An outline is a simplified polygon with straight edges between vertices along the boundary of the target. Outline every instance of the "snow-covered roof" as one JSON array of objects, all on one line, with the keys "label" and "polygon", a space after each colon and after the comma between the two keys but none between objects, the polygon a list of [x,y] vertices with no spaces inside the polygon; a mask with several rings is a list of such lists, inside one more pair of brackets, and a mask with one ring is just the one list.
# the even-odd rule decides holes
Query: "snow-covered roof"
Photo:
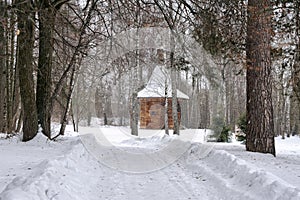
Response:
[{"label": "snow-covered roof", "polygon": [[[165,84],[167,84],[167,89],[168,87],[167,93],[167,97],[172,97],[171,79],[168,72],[165,68],[164,66],[156,66],[147,84],[147,86],[138,93],[138,98],[160,97],[165,97]],[[189,97],[185,94],[179,90],[177,90],[177,98],[182,99],[189,99]]]}]

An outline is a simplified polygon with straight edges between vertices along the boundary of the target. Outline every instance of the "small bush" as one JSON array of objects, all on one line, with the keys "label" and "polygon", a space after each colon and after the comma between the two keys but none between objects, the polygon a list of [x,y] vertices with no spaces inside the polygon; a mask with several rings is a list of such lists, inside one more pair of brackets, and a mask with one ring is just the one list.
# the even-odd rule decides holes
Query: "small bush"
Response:
[{"label": "small bush", "polygon": [[243,114],[239,117],[238,122],[238,126],[244,134],[246,132],[246,128],[247,124],[246,114]]},{"label": "small bush", "polygon": [[217,140],[217,142],[229,142],[230,138],[229,134],[230,132],[230,128],[226,126],[223,126],[223,128],[219,137]]},{"label": "small bush", "polygon": [[247,123],[246,116],[246,114],[244,114],[240,116],[238,120],[238,123],[237,124],[241,131],[242,132],[236,133],[236,140],[239,141],[245,141],[246,139],[246,134],[245,136]]}]

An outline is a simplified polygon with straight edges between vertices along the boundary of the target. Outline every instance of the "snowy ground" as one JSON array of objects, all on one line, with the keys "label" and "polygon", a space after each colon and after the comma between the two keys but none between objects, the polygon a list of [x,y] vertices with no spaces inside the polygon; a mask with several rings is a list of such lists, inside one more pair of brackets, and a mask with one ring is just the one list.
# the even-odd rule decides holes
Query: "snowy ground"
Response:
[{"label": "snowy ground", "polygon": [[225,144],[219,144],[204,143],[209,131],[199,130],[187,130],[180,136],[165,136],[159,131],[145,131],[141,133],[141,137],[136,138],[129,136],[127,128],[105,127],[100,129],[96,128],[81,128],[81,137],[75,136],[69,130],[68,135],[55,142],[49,141],[41,135],[29,142],[23,144],[18,138],[6,139],[0,138],[0,200],[51,199],[55,200],[104,199],[127,200],[138,199],[181,199],[267,199],[300,199],[300,137],[295,137],[284,140],[276,137],[277,153],[276,159],[270,155],[246,152],[243,145],[237,143]]}]

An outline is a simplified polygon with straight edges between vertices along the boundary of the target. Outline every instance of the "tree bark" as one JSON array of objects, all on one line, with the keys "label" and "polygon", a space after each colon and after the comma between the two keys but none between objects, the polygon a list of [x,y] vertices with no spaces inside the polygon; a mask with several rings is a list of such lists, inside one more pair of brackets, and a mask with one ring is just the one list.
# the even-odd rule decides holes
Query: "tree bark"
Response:
[{"label": "tree bark", "polygon": [[169,108],[168,103],[168,82],[166,77],[165,82],[165,90],[164,105],[164,124],[165,134],[168,135],[169,135],[168,117],[168,106]]},{"label": "tree bark", "polygon": [[[176,78],[176,70],[175,66],[172,66],[172,63],[171,65],[171,74],[172,92],[172,114],[174,126],[173,129],[173,134],[175,134],[179,135],[179,128],[178,111],[178,104],[177,95]],[[171,57],[171,63],[174,62],[172,60],[172,55]],[[174,54],[172,51],[171,54]]]},{"label": "tree bark", "polygon": [[246,107],[247,111],[246,149],[249,151],[267,153],[275,155],[274,130],[273,116],[272,99],[271,63],[270,49],[271,27],[271,4],[270,0],[248,0],[248,10],[247,35],[246,44],[247,78],[247,103]]},{"label": "tree bark", "polygon": [[17,11],[18,23],[18,28],[20,32],[17,43],[18,51],[17,67],[19,75],[20,91],[23,110],[23,141],[27,141],[33,139],[37,133],[38,127],[37,113],[35,99],[34,83],[33,72],[33,58],[34,36],[34,12],[31,10],[32,8],[30,1],[23,2],[18,0],[17,3],[18,7]]},{"label": "tree bark", "polygon": [[[140,45],[139,40],[139,8],[137,8],[136,13],[135,19],[136,27],[136,40],[135,61],[135,65],[133,71],[133,84],[132,103],[132,116],[131,130],[131,134],[134,135],[138,136],[138,127],[139,109],[139,102],[137,96],[138,96],[138,92],[140,85],[141,81],[139,81],[140,58],[140,53],[139,49]],[[139,5],[139,0],[137,2]]]},{"label": "tree bark", "polygon": [[[103,116],[104,109],[103,106],[103,100],[104,100],[103,96],[103,92],[101,91],[100,91],[99,87],[96,87],[95,98],[95,109],[97,118],[102,118]],[[101,83],[101,88],[103,88],[102,84]]]},{"label": "tree bark", "polygon": [[60,127],[59,135],[64,135],[65,130],[68,120],[68,115],[71,103],[72,95],[74,87],[75,72],[76,70],[75,66],[74,66],[71,73],[69,86],[67,96],[67,100],[66,105],[62,118],[61,129]]},{"label": "tree bark", "polygon": [[[6,69],[5,60],[5,50],[6,46],[5,31],[4,23],[0,23],[0,132],[4,132],[5,130],[5,90],[6,86],[5,77],[5,67]],[[0,1],[0,17],[4,19],[5,15],[4,17],[4,1]]]},{"label": "tree bark", "polygon": [[170,63],[171,72],[172,98],[172,115],[174,127],[173,128],[173,134],[179,135],[179,129],[178,110],[178,105],[177,92],[177,87],[176,83],[177,79],[176,74],[177,74],[177,70],[174,62],[175,58],[175,36],[174,31],[172,28],[174,27],[171,27],[171,38],[170,43],[171,41]]},{"label": "tree bark", "polygon": [[137,83],[137,74],[135,69],[134,71],[134,77],[135,75],[134,82],[135,82],[134,85],[133,91],[131,99],[132,104],[131,105],[131,134],[137,136],[138,136],[138,118],[139,104],[137,96],[138,96],[138,89],[136,85]]},{"label": "tree bark", "polygon": [[38,116],[38,120],[40,125],[42,129],[43,134],[49,138],[51,138],[51,111],[50,104],[52,80],[51,74],[52,70],[53,38],[53,34],[55,18],[55,10],[50,4],[47,0],[41,0],[41,6],[38,17],[39,17],[39,54],[38,65],[37,78],[36,97],[36,101]]},{"label": "tree bark", "polygon": [[293,135],[299,135],[300,133],[300,105],[300,51],[300,43],[299,39],[300,27],[300,19],[299,12],[300,4],[297,0],[295,5],[296,9],[296,25],[297,25],[296,29],[296,33],[298,37],[298,41],[297,50],[295,54],[294,63],[292,67],[292,80],[293,84],[292,87],[293,89],[292,94],[290,98],[290,133]]},{"label": "tree bark", "polygon": [[[15,31],[12,29],[10,33],[6,32],[6,39],[8,44],[9,39],[11,43],[6,45],[6,79],[6,132],[11,134],[14,129],[12,125],[13,123],[13,109],[12,111],[13,103],[13,82],[14,82],[13,78],[14,78],[13,74],[14,70],[13,71],[14,65],[14,61],[15,57],[14,50],[13,46],[15,45]],[[10,14],[10,18],[9,20],[11,24],[15,23],[14,14],[12,13]]]}]

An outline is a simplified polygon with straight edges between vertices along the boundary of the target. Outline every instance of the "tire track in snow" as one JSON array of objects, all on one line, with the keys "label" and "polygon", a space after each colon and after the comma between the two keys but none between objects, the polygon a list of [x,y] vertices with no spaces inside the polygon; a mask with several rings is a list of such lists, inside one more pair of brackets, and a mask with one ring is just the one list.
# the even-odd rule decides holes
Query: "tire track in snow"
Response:
[{"label": "tire track in snow", "polygon": [[245,161],[237,158],[227,152],[218,150],[213,150],[208,156],[203,159],[197,159],[199,156],[197,152],[197,148],[192,148],[191,153],[187,160],[191,167],[197,172],[204,173],[214,179],[215,179],[214,183],[221,183],[222,187],[218,184],[215,184],[215,188],[219,186],[220,191],[224,192],[225,199],[258,199],[271,200],[276,199],[289,200],[293,199],[296,200],[300,199],[300,191],[296,188],[290,185],[279,178],[271,174],[251,165]]},{"label": "tire track in snow", "polygon": [[[111,179],[106,184],[112,187],[108,190],[113,192],[109,198],[115,200],[132,199],[143,199],[147,200],[154,199],[170,199],[174,200],[179,199],[234,199],[250,199],[249,196],[246,196],[230,187],[220,176],[216,176],[214,171],[210,169],[203,164],[199,165],[199,163],[196,165],[186,163],[186,158],[181,158],[170,166],[158,171],[141,174],[134,174],[123,172],[119,172],[115,170],[115,172]],[[199,178],[199,173],[200,171],[202,178]],[[101,181],[98,184],[103,185]]]}]

